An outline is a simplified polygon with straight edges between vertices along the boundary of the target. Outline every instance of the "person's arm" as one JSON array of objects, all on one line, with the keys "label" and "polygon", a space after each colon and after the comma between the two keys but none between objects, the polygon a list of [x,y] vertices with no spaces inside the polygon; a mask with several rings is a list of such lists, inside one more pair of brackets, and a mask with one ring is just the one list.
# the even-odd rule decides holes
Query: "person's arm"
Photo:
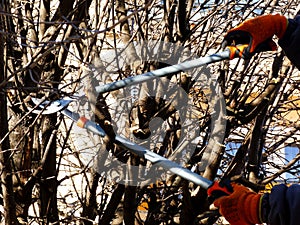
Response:
[{"label": "person's arm", "polygon": [[265,211],[265,219],[269,224],[274,225],[295,225],[299,224],[300,218],[300,185],[296,184],[292,185],[289,187],[285,185],[281,184],[276,186],[272,188],[271,193],[264,196],[265,201],[265,205],[262,206]]},{"label": "person's arm", "polygon": [[225,35],[223,45],[228,46],[232,46],[241,44],[243,45],[247,44],[248,46],[244,51],[241,56],[244,58],[250,58],[254,54],[263,51],[276,50],[278,45],[271,39],[275,34],[279,39],[283,37],[288,26],[288,19],[281,15],[277,14],[275,15],[265,15],[256,17],[252,19],[248,19],[236,27],[228,31],[229,32]]},{"label": "person's arm", "polygon": [[285,185],[277,185],[272,189],[270,194],[258,194],[241,185],[233,184],[234,192],[229,196],[222,197],[214,201],[214,205],[219,209],[220,214],[224,216],[229,221],[231,225],[251,225],[265,223],[272,225],[294,225],[299,224],[300,219],[300,215],[299,211],[300,207],[300,185],[293,185],[289,187]]},{"label": "person's arm", "polygon": [[295,66],[300,70],[300,15],[296,16],[295,19],[288,19],[282,15],[276,14],[278,15],[265,15],[256,17],[252,19],[247,20],[236,27],[228,31],[224,38],[224,45],[227,46],[242,44],[248,44],[248,48],[245,49],[241,57],[246,58],[250,58],[254,54],[258,52],[263,51],[276,50],[278,45],[271,39],[275,34],[279,39],[278,43],[282,48],[286,55]]},{"label": "person's arm", "polygon": [[300,20],[300,15],[299,15],[294,18],[296,19],[291,19],[287,20],[289,21],[287,29],[284,35],[279,41],[278,43],[282,48],[286,55],[295,66],[300,70]]}]

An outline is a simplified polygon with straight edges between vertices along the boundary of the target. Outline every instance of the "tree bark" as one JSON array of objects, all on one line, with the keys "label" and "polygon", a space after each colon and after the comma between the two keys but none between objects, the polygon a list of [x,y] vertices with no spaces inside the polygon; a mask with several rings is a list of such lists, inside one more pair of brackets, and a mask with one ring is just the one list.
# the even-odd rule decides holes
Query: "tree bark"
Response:
[{"label": "tree bark", "polygon": [[[0,100],[1,104],[0,111],[0,156],[1,178],[1,185],[3,198],[4,210],[4,214],[5,224],[9,225],[12,224],[17,224],[16,211],[16,207],[13,190],[12,173],[11,163],[10,159],[11,153],[10,149],[9,136],[6,136],[8,132],[8,123],[7,104],[6,93],[2,90],[0,92]],[[5,49],[4,51],[5,38],[1,32],[0,35],[0,83],[6,80],[5,61]],[[4,26],[3,21],[5,21],[4,16],[0,16],[0,30],[4,30]],[[7,3],[0,3],[0,11],[5,11],[5,7]]]},{"label": "tree bark", "polygon": [[99,224],[104,225],[109,225],[113,219],[115,215],[115,213],[121,200],[125,190],[125,186],[122,184],[118,184],[112,195],[110,200],[108,204],[107,203],[107,208],[99,221],[98,225]]},{"label": "tree bark", "polygon": [[97,189],[100,176],[97,172],[93,171],[92,170],[91,177],[91,182],[87,184],[88,185],[89,185],[87,194],[86,198],[86,202],[83,208],[82,217],[86,218],[88,219],[83,222],[87,225],[91,225],[93,224],[92,220],[94,220],[97,214],[96,215],[97,203],[96,199],[97,195]]},{"label": "tree bark", "polygon": [[40,192],[41,210],[40,208],[41,217],[46,219],[47,223],[54,222],[58,221],[57,200],[56,196],[57,190],[56,164],[56,133],[57,129],[56,125],[57,119],[57,114],[45,116],[43,123],[42,150],[43,155],[46,155],[47,159],[47,163],[44,164],[41,176],[41,187]]}]

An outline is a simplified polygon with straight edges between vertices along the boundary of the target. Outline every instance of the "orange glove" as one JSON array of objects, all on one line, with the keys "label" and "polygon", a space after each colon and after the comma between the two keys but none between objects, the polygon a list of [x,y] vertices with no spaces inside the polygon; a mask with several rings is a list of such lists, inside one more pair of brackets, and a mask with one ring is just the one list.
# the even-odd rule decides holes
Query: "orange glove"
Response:
[{"label": "orange glove", "polygon": [[236,184],[232,184],[233,190],[234,190],[231,195],[222,197],[214,201],[214,205],[218,208],[221,215],[224,216],[227,221],[232,225],[246,225],[261,224],[262,222],[259,215],[260,207],[260,200],[262,195],[256,193],[241,185]]},{"label": "orange glove", "polygon": [[274,15],[267,15],[256,17],[257,18],[247,20],[236,27],[230,30],[229,31],[224,38],[224,45],[231,45],[248,44],[248,47],[244,51],[242,57],[247,58],[251,57],[254,53],[262,51],[276,50],[277,46],[272,39],[273,35],[275,35],[279,38],[282,38],[287,28],[288,22],[287,18],[278,14]]}]

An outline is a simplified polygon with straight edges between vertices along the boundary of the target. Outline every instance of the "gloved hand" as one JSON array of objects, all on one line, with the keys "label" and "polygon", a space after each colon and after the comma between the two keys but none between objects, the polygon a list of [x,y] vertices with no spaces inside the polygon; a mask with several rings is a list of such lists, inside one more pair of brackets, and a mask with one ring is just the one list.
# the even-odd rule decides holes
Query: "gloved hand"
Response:
[{"label": "gloved hand", "polygon": [[276,50],[278,45],[272,40],[273,35],[276,35],[279,39],[282,38],[287,28],[288,22],[287,18],[278,14],[275,15],[269,15],[259,16],[255,18],[247,20],[236,27],[228,31],[228,32],[224,38],[224,45],[227,46],[243,44],[248,44],[248,47],[243,50],[241,57],[250,58],[254,53],[263,51]]},{"label": "gloved hand", "polygon": [[233,182],[232,186],[234,191],[231,195],[222,197],[214,201],[214,205],[218,208],[221,215],[224,216],[227,221],[232,225],[250,225],[263,223],[261,222],[259,213],[260,209],[260,200],[262,195],[256,193],[241,185],[235,184]]}]

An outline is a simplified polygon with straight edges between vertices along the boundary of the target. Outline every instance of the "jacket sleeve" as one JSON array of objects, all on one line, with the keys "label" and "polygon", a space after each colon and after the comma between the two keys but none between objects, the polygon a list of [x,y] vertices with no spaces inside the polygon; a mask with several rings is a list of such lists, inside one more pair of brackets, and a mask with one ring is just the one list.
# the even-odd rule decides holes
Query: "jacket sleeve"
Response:
[{"label": "jacket sleeve", "polygon": [[293,19],[288,19],[289,23],[286,31],[283,37],[279,40],[278,44],[281,46],[284,51],[286,55],[295,66],[300,70],[300,21],[300,14]]},{"label": "jacket sleeve", "polygon": [[267,224],[274,225],[295,225],[299,224],[300,218],[300,185],[296,184],[292,185],[288,187],[282,184],[274,187],[273,188],[270,194],[265,194],[264,198],[265,204],[261,207],[264,207],[264,213],[266,217]]}]

